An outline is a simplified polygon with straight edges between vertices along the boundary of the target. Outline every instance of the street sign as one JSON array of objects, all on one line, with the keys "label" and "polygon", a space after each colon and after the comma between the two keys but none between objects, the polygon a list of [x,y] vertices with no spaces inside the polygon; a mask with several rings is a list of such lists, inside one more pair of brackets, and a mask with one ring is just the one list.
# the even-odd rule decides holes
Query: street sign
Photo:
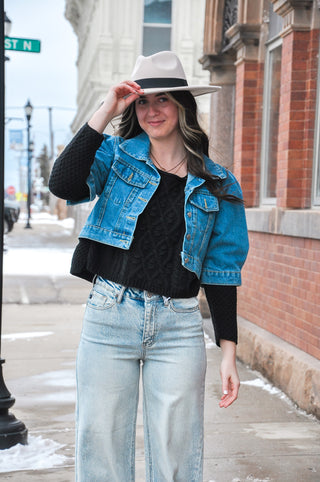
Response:
[{"label": "street sign", "polygon": [[15,38],[9,37],[5,37],[4,43],[5,45],[5,50],[10,50],[28,52],[36,53],[40,53],[41,44],[40,40],[32,39]]}]

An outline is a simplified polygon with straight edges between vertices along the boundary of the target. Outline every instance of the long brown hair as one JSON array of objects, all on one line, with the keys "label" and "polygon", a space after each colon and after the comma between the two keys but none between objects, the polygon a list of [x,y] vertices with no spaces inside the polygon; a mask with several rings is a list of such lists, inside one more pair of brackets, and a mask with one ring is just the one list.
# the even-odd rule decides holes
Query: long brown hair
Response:
[{"label": "long brown hair", "polygon": [[[178,106],[179,127],[184,146],[187,152],[187,170],[192,174],[205,180],[208,190],[219,199],[237,203],[243,203],[242,199],[227,192],[228,188],[230,187],[230,183],[223,186],[220,178],[211,174],[206,167],[203,155],[208,156],[209,141],[208,137],[199,124],[197,116],[197,104],[192,94],[188,91],[177,91],[165,94]],[[126,139],[132,138],[138,135],[143,131],[140,126],[135,111],[135,103],[133,102],[123,113],[117,132],[118,135]]]}]

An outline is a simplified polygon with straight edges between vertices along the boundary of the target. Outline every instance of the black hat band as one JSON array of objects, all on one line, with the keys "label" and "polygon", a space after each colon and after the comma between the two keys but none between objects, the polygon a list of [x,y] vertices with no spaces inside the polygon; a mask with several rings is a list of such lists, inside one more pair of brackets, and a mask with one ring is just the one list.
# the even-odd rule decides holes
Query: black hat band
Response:
[{"label": "black hat band", "polygon": [[168,88],[177,87],[188,86],[188,82],[184,79],[174,78],[147,78],[143,79],[139,79],[134,81],[139,84],[142,89],[155,88]]}]

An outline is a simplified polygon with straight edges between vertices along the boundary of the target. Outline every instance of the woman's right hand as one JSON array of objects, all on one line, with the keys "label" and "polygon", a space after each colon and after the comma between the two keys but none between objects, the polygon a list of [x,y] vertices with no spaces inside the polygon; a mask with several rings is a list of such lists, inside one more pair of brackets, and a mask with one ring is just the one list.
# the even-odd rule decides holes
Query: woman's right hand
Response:
[{"label": "woman's right hand", "polygon": [[89,126],[102,134],[108,123],[115,117],[123,113],[126,108],[140,96],[144,93],[139,84],[133,81],[128,80],[111,87],[110,88],[104,101],[88,122]]}]

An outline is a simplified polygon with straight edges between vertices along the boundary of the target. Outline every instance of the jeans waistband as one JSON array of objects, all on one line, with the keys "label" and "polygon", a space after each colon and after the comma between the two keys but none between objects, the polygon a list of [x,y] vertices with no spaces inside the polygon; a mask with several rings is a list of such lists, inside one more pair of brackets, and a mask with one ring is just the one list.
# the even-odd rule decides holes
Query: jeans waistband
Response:
[{"label": "jeans waistband", "polygon": [[171,297],[167,297],[160,295],[155,294],[148,291],[135,288],[127,287],[112,281],[105,279],[100,276],[95,276],[93,283],[99,285],[103,286],[105,288],[110,288],[114,292],[116,292],[117,303],[121,303],[124,296],[128,296],[134,299],[146,300],[146,297],[149,301],[150,299],[157,300],[155,299],[163,300],[164,304],[167,305]]}]

